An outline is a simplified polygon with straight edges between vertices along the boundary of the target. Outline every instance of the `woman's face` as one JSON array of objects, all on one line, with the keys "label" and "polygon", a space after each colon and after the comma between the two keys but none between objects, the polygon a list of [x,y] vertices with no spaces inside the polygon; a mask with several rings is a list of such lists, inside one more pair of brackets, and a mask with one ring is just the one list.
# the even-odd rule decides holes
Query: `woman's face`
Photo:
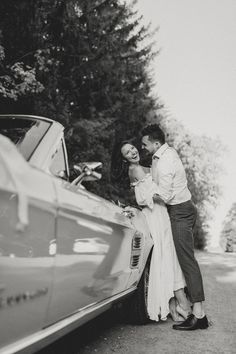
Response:
[{"label": "woman's face", "polygon": [[121,149],[121,153],[125,160],[126,160],[130,163],[135,163],[139,162],[140,158],[139,153],[135,146],[132,145],[128,143],[124,145],[123,145]]}]

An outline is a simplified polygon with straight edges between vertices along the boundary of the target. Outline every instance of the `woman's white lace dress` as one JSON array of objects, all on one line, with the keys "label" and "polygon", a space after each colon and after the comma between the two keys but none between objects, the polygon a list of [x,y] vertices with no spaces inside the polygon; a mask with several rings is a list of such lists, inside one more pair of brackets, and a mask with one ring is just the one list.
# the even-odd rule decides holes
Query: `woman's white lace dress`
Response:
[{"label": "woman's white lace dress", "polygon": [[135,191],[136,200],[139,205],[144,206],[143,210],[153,239],[154,245],[150,266],[149,284],[147,301],[148,307],[148,313],[151,320],[159,321],[159,319],[165,320],[170,311],[169,310],[169,301],[174,295],[174,291],[184,287],[185,285],[185,280],[178,261],[173,241],[170,220],[165,204],[154,203],[152,197],[156,190],[157,186],[152,180],[151,174],[147,174],[142,180],[132,183]]}]

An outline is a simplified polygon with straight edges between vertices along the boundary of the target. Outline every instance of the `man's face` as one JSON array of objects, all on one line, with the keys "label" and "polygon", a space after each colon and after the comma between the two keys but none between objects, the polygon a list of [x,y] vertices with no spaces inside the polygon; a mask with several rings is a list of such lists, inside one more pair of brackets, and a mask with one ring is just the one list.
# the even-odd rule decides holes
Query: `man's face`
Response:
[{"label": "man's face", "polygon": [[142,137],[142,149],[143,149],[147,150],[150,154],[154,154],[158,149],[160,147],[160,143],[156,141],[153,141],[149,140],[149,136],[147,135]]}]

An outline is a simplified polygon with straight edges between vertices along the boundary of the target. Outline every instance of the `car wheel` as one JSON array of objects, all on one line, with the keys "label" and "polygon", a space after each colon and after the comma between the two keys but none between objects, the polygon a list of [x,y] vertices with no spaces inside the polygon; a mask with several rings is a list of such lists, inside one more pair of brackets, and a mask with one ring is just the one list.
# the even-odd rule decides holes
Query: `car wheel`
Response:
[{"label": "car wheel", "polygon": [[145,324],[149,322],[149,318],[147,308],[147,296],[149,280],[150,258],[149,259],[145,267],[141,278],[137,289],[135,293],[129,300],[128,305],[127,303],[128,307],[129,318],[132,323],[139,324]]}]

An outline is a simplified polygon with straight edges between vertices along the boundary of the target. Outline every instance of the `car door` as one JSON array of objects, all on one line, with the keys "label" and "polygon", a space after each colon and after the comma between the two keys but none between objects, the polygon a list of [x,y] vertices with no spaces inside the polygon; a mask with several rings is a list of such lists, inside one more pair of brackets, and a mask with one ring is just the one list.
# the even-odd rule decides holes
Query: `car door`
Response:
[{"label": "car door", "polygon": [[[80,187],[72,185],[70,183],[59,178],[55,178],[54,182],[56,190],[58,203],[56,251],[53,291],[48,313],[47,323],[51,323],[56,321],[88,306],[108,298],[125,290],[130,274],[130,256],[132,239],[134,230],[129,220],[122,215],[120,208],[91,193]],[[63,161],[60,167],[57,160],[57,169],[64,170]],[[55,172],[54,166],[52,169]]]},{"label": "car door", "polygon": [[0,268],[0,346],[6,345],[40,330],[43,326],[49,302],[52,280],[53,256],[50,252],[50,245],[55,237],[56,204],[55,200],[56,196],[51,176],[30,167],[18,153],[11,154],[12,146],[9,145],[5,160],[0,156]]}]

